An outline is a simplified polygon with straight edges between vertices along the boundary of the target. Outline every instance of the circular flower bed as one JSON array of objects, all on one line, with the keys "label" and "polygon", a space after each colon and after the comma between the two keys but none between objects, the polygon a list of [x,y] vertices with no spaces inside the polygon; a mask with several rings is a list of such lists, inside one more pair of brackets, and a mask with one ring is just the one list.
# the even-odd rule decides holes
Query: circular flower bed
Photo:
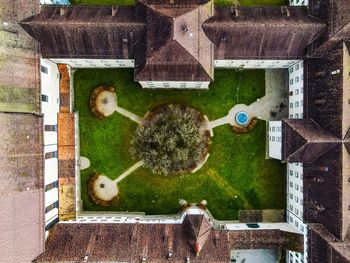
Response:
[{"label": "circular flower bed", "polygon": [[90,95],[90,99],[89,103],[90,105],[90,109],[94,115],[100,118],[104,118],[114,113],[117,105],[117,98],[113,87],[104,86],[100,86],[96,88],[95,88],[91,94]]},{"label": "circular flower bed", "polygon": [[146,116],[142,125],[138,127],[132,138],[130,151],[134,158],[140,160],[144,161],[144,166],[148,168],[154,173],[159,173],[169,175],[188,172],[194,169],[197,165],[203,161],[208,151],[210,139],[210,135],[207,129],[207,122],[203,117],[200,112],[184,105],[172,104],[168,104],[160,107]]},{"label": "circular flower bed", "polygon": [[119,199],[118,194],[118,189],[115,183],[110,179],[104,175],[102,174],[93,174],[95,175],[91,176],[88,182],[88,193],[92,201],[96,204],[105,207],[113,205],[115,205],[118,199]]}]

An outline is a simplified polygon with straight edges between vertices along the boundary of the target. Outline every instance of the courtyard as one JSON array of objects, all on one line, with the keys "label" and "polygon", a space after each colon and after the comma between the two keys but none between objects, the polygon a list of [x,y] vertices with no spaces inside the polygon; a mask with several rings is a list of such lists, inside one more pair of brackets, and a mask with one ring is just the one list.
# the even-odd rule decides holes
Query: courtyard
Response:
[{"label": "courtyard", "polygon": [[207,116],[211,120],[222,119],[235,104],[244,104],[249,105],[265,95],[265,72],[261,70],[236,71],[232,70],[215,70],[215,81],[210,86],[209,91],[142,90],[138,83],[133,82],[133,69],[79,69],[74,74],[74,110],[79,112],[80,142],[80,155],[88,158],[91,163],[89,168],[81,171],[81,195],[84,211],[101,211],[144,212],[149,215],[160,214],[172,214],[178,211],[179,198],[191,202],[199,202],[204,199],[208,201],[208,207],[215,218],[222,220],[238,219],[238,210],[251,209],[283,209],[285,205],[285,166],[278,161],[265,159],[266,131],[266,121],[259,120],[251,132],[243,134],[234,133],[231,126],[227,124],[215,128],[209,151],[210,157],[202,168],[195,173],[171,176],[156,174],[145,168],[139,168],[118,184],[119,192],[119,199],[115,206],[102,207],[95,204],[88,195],[87,186],[89,178],[96,173],[101,173],[113,180],[135,163],[129,151],[131,137],[137,127],[136,123],[116,112],[102,120],[95,117],[89,109],[89,95],[99,85],[115,86],[119,106],[142,117],[148,111],[167,103],[175,103],[184,104],[196,109]]}]

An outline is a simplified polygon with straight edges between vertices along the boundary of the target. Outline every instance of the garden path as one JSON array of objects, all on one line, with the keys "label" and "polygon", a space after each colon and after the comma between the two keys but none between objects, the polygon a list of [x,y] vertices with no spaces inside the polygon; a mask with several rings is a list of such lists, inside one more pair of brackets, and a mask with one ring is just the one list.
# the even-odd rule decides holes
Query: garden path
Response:
[{"label": "garden path", "polygon": [[[281,107],[282,104],[287,106],[288,96],[286,87],[288,87],[285,82],[286,80],[286,71],[282,69],[273,70],[266,70],[265,77],[266,95],[249,105],[242,104],[238,104],[232,107],[227,115],[223,117],[209,122],[208,129],[212,132],[213,128],[226,124],[230,124],[232,126],[239,126],[235,119],[236,115],[239,111],[244,111],[248,114],[250,119],[255,118],[266,120],[279,120],[287,116],[288,113],[285,106]],[[272,111],[276,113],[275,116],[271,116]]]},{"label": "garden path", "polygon": [[142,117],[139,116],[121,107],[119,107],[118,104],[115,108],[115,111],[130,119],[135,122],[139,124],[142,122]]},{"label": "garden path", "polygon": [[126,177],[131,173],[143,165],[145,163],[142,161],[140,161],[136,163],[127,170],[116,179],[115,178],[114,183],[118,183]]}]

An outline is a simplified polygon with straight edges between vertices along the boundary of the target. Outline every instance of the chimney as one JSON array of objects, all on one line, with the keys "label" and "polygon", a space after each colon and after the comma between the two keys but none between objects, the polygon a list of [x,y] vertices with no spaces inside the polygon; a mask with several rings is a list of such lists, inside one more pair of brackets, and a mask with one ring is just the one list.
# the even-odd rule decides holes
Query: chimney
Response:
[{"label": "chimney", "polygon": [[60,9],[60,16],[64,16],[65,14],[67,9],[66,6],[61,6]]},{"label": "chimney", "polygon": [[237,18],[239,16],[239,12],[237,6],[233,7],[232,5],[231,10],[231,15],[233,19],[233,17]]},{"label": "chimney", "polygon": [[116,6],[112,6],[112,17],[115,17],[116,16],[118,11],[118,7]]},{"label": "chimney", "polygon": [[290,17],[290,13],[287,7],[286,6],[282,6],[281,9],[282,14],[288,18]]}]

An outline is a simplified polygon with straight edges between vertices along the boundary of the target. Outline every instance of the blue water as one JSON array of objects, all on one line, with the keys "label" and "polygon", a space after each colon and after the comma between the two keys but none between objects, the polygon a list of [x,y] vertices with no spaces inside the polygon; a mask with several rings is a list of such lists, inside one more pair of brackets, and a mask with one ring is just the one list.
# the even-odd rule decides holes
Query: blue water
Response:
[{"label": "blue water", "polygon": [[242,125],[247,124],[247,123],[249,119],[248,114],[245,112],[238,112],[236,116],[236,120],[238,124]]}]

